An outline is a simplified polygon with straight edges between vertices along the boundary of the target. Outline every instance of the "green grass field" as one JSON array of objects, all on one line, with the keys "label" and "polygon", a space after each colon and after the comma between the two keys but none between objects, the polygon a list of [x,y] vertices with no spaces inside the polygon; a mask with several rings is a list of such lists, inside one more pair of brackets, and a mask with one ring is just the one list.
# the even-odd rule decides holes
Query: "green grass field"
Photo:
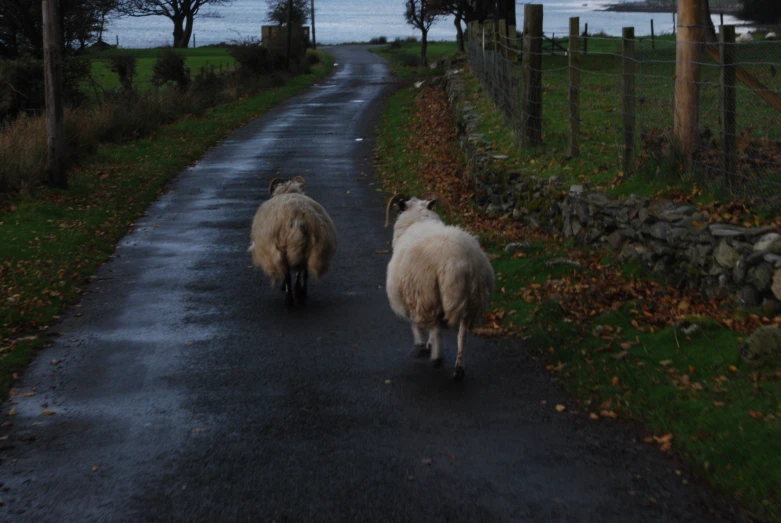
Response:
[{"label": "green grass field", "polygon": [[326,76],[333,66],[333,56],[319,51],[321,63],[312,67],[312,73],[291,78],[286,84],[209,110],[202,116],[191,116],[163,127],[150,136],[127,143],[106,145],[69,171],[69,190],[63,191],[41,188],[33,194],[23,194],[15,198],[10,210],[0,214],[0,244],[3,250],[3,262],[0,266],[0,388],[6,390],[13,380],[14,373],[23,369],[37,348],[43,345],[47,327],[69,305],[78,299],[80,288],[113,251],[116,243],[127,231],[134,221],[159,194],[165,184],[231,131],[264,114],[276,105]]},{"label": "green grass field", "polygon": [[[89,56],[93,59],[92,72],[94,80],[101,89],[108,90],[120,87],[117,75],[110,70],[107,58],[113,55],[130,55],[136,57],[136,85],[139,90],[144,90],[152,87],[151,80],[154,66],[158,58],[167,49],[114,49],[101,52],[94,52]],[[202,68],[220,68],[233,67],[235,62],[226,48],[196,48],[194,49],[176,49],[175,52],[186,57],[186,64],[190,69],[192,75],[199,73]]]}]

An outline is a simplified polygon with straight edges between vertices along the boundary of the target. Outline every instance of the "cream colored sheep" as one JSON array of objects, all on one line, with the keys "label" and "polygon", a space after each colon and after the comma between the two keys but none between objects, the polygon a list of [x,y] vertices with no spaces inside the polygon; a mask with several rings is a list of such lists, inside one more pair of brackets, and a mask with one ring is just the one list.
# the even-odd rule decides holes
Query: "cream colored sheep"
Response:
[{"label": "cream colored sheep", "polygon": [[273,284],[284,281],[282,289],[286,294],[286,306],[294,305],[291,271],[296,271],[295,298],[301,301],[306,300],[308,279],[310,275],[316,280],[327,273],[337,247],[337,236],[334,224],[322,206],[304,194],[306,183],[302,177],[298,176],[286,181],[275,179],[270,184],[270,198],[259,207],[252,224],[251,244],[248,250],[252,255],[254,265],[261,268],[271,279]]},{"label": "cream colored sheep", "polygon": [[[432,209],[441,197],[435,193],[426,193],[419,199],[396,195],[389,202],[386,211],[386,227],[391,206],[397,203],[399,214],[394,226],[393,253],[387,269],[386,288],[391,307],[395,313],[411,322],[415,346],[420,357],[430,351],[431,362],[436,366],[442,365],[441,330],[458,327],[458,350],[453,378],[458,381],[464,377],[464,351],[467,332],[483,320],[494,290],[494,272],[478,241],[474,236],[455,226],[446,226]],[[429,329],[429,341],[424,345],[422,329]]]},{"label": "cream colored sheep", "polygon": [[753,41],[753,36],[749,33],[744,33],[737,37],[735,41],[738,43],[748,43]]}]

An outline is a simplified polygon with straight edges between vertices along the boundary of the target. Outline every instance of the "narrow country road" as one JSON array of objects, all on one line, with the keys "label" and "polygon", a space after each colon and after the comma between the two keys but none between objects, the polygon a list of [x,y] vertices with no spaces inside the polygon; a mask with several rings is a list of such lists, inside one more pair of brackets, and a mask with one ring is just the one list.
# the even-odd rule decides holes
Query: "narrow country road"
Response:
[{"label": "narrow country road", "polygon": [[[233,134],[180,177],[119,245],[113,260],[102,267],[80,303],[52,328],[60,334],[17,383],[20,394],[2,408],[18,410],[10,426],[2,429],[0,477],[0,522],[308,522],[318,521],[492,522],[668,522],[716,521],[707,507],[714,503],[703,488],[684,483],[672,459],[635,440],[633,430],[619,423],[589,421],[583,414],[555,412],[556,403],[575,405],[516,341],[469,339],[464,383],[451,382],[454,336],[446,336],[446,365],[439,370],[411,357],[412,339],[408,324],[392,316],[383,287],[391,232],[383,228],[384,202],[372,175],[372,154],[380,111],[394,84],[386,63],[360,46],[332,48],[337,64],[334,75]],[[308,306],[286,311],[283,294],[251,266],[247,248],[251,220],[273,177],[305,176],[310,194],[329,210],[341,237],[332,272],[311,288]]]}]

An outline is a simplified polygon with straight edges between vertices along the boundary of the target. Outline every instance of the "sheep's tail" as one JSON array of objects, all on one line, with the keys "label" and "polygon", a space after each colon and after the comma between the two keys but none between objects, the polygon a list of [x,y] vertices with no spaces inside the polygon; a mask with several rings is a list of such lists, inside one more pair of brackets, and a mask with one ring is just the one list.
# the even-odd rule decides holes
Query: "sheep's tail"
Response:
[{"label": "sheep's tail", "polygon": [[337,237],[333,223],[327,215],[323,215],[316,231],[312,232],[310,252],[309,251],[307,262],[307,269],[310,276],[316,280],[319,279],[328,272],[337,247]]},{"label": "sheep's tail", "polygon": [[470,327],[472,322],[468,315],[470,298],[475,284],[470,265],[461,261],[452,261],[442,275],[440,282],[440,294],[445,320],[450,327],[455,327],[464,321]]}]

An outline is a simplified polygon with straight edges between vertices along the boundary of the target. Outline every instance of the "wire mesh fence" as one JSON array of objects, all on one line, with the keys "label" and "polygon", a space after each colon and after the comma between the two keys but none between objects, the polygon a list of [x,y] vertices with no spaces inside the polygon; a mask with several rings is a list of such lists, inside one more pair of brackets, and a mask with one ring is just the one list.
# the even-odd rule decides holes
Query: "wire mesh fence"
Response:
[{"label": "wire mesh fence", "polygon": [[499,24],[473,22],[469,29],[469,62],[477,78],[525,145],[538,145],[525,139],[529,127],[539,126],[540,142],[547,149],[561,151],[563,156],[585,156],[598,167],[627,177],[643,173],[659,177],[670,183],[691,182],[739,199],[760,200],[781,199],[781,40],[741,41],[730,27],[721,28],[715,40],[706,36],[708,28],[691,28],[699,38],[680,44],[674,35],[635,38],[632,29],[619,38],[584,34],[576,18],[569,37],[552,39],[542,33],[534,34],[527,25],[519,38],[497,30]]}]

